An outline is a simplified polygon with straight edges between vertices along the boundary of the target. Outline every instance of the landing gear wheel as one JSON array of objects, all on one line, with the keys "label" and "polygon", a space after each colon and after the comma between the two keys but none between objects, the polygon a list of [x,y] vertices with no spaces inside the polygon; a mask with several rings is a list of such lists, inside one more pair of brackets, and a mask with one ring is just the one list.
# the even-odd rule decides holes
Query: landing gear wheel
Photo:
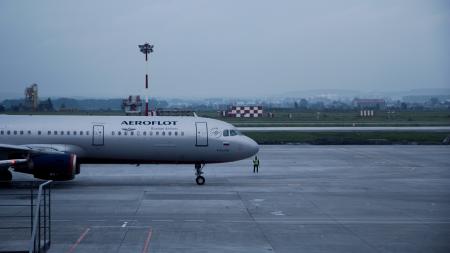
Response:
[{"label": "landing gear wheel", "polygon": [[196,183],[199,185],[203,185],[205,182],[205,178],[202,176],[198,176],[196,179]]},{"label": "landing gear wheel", "polygon": [[12,173],[8,170],[4,171],[3,170],[0,174],[0,182],[10,182],[12,179]]},{"label": "landing gear wheel", "polygon": [[195,172],[196,177],[197,175],[196,179],[196,183],[199,185],[203,185],[205,182],[205,178],[202,176],[203,172],[202,170],[205,164],[197,163],[195,165],[196,174]]}]

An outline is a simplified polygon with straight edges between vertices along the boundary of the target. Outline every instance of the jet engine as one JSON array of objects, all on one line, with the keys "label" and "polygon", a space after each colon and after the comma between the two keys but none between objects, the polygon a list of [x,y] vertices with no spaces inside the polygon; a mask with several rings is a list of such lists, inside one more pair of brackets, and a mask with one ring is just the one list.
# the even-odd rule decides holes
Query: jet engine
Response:
[{"label": "jet engine", "polygon": [[47,179],[62,181],[70,180],[74,179],[75,175],[79,173],[79,165],[76,160],[76,154],[35,154],[30,157],[28,163],[24,166],[20,166],[13,168],[17,171],[26,173],[33,174],[35,178],[44,179],[49,180]]}]

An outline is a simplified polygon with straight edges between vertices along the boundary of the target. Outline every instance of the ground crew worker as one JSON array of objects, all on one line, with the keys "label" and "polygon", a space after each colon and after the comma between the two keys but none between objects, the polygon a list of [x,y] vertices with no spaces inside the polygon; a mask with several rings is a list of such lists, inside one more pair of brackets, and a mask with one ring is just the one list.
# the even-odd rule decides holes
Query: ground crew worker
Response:
[{"label": "ground crew worker", "polygon": [[253,161],[253,172],[256,173],[254,172],[258,173],[259,165],[259,159],[257,157],[256,155]]}]

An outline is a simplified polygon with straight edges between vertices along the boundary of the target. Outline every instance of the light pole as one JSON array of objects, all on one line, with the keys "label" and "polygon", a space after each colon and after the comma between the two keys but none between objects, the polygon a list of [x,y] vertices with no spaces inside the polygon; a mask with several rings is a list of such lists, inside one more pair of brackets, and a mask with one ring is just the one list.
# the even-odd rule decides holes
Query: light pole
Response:
[{"label": "light pole", "polygon": [[155,46],[148,44],[150,43],[146,43],[142,45],[138,45],[139,48],[141,52],[145,54],[146,67],[145,84],[145,91],[146,101],[145,112],[145,116],[148,116],[149,107],[148,102],[148,93],[149,95],[148,88],[148,54],[149,54],[153,52],[153,47]]}]

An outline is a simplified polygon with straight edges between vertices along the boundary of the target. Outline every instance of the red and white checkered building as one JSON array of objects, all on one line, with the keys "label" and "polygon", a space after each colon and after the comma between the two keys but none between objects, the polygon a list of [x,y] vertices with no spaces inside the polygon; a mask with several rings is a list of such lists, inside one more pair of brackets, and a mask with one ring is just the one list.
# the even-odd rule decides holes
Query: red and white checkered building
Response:
[{"label": "red and white checkered building", "polygon": [[238,118],[242,117],[247,118],[251,118],[262,117],[263,115],[263,110],[262,106],[231,106],[229,110],[227,111],[227,115],[230,117],[234,117]]}]

